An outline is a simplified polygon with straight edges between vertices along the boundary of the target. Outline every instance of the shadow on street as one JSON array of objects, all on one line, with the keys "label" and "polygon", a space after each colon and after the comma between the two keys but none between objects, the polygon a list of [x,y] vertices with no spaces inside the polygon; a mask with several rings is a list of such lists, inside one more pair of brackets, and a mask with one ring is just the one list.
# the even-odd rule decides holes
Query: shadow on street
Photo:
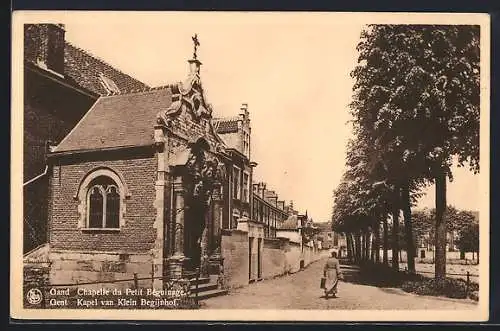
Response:
[{"label": "shadow on street", "polygon": [[405,281],[416,280],[420,280],[424,277],[420,275],[411,275],[401,271],[396,271],[385,265],[367,264],[357,266],[351,265],[341,265],[342,272],[344,276],[344,282],[356,284],[374,286],[383,288],[386,287],[400,287]]}]

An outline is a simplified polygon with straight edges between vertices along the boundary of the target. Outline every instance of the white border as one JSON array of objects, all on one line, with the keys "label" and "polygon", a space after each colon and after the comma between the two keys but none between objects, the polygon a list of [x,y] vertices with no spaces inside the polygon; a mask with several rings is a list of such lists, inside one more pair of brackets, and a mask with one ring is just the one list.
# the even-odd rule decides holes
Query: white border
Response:
[{"label": "white border", "polygon": [[88,18],[109,20],[116,16],[129,17],[132,22],[159,14],[166,19],[179,19],[188,22],[218,15],[220,19],[237,22],[241,13],[227,12],[222,13],[182,12],[114,12],[56,11],[17,11],[13,13],[12,28],[12,99],[11,200],[11,255],[10,274],[11,318],[37,319],[163,320],[282,321],[466,321],[487,321],[489,313],[489,151],[490,48],[490,18],[488,14],[414,13],[264,13],[243,13],[253,16],[255,24],[268,20],[270,16],[283,15],[292,20],[297,17],[315,20],[317,16],[330,15],[337,25],[346,22],[354,23],[393,24],[476,24],[481,26],[481,81],[480,192],[481,201],[480,216],[480,248],[481,252],[480,291],[480,300],[476,310],[388,310],[378,311],[370,310],[292,310],[198,310],[194,311],[174,310],[50,310],[22,309],[22,217],[23,195],[22,191],[23,177],[22,171],[23,139],[23,24],[44,22],[49,23],[59,23],[72,20],[83,20]]}]

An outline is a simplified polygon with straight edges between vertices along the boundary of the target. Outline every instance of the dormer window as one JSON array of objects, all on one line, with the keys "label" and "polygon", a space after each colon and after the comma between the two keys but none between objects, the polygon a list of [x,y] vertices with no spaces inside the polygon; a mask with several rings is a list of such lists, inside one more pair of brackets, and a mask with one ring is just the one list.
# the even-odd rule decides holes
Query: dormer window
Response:
[{"label": "dormer window", "polygon": [[99,74],[99,79],[101,84],[108,93],[109,94],[116,94],[120,93],[120,89],[117,86],[113,80],[106,76],[102,73]]}]

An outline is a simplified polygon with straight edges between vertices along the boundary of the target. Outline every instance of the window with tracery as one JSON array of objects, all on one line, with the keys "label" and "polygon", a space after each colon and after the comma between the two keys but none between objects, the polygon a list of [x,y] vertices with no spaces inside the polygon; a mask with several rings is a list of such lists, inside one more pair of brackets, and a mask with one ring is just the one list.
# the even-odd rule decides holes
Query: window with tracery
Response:
[{"label": "window with tracery", "polygon": [[99,176],[92,180],[89,185],[87,201],[88,212],[87,227],[93,229],[97,229],[101,228],[106,229],[118,229],[120,225],[120,194],[118,186],[111,177],[103,176]]}]

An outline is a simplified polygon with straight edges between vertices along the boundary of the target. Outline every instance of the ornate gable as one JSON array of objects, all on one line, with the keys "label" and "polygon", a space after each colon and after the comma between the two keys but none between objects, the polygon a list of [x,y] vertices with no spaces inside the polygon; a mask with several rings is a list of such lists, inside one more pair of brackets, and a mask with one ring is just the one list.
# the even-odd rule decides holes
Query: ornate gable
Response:
[{"label": "ornate gable", "polygon": [[172,98],[172,102],[168,109],[160,111],[157,115],[157,123],[182,136],[187,136],[188,140],[192,142],[196,141],[201,138],[206,139],[210,146],[210,150],[214,152],[223,152],[226,147],[224,143],[214,129],[212,118],[212,107],[206,100],[200,76],[200,67],[202,63],[197,59],[196,50],[199,43],[196,38],[195,47],[194,58],[188,61],[190,66],[190,73],[187,80],[184,83],[180,82],[171,86]]},{"label": "ornate gable", "polygon": [[191,73],[188,79],[185,83],[180,82],[171,87],[172,93],[172,104],[168,109],[159,113],[158,118],[161,123],[168,127],[171,126],[173,120],[178,117],[181,112],[184,111],[190,114],[193,121],[199,124],[202,119],[210,120],[212,117],[212,106],[205,101],[201,80],[199,73],[199,67],[199,61],[195,60],[190,60],[190,63],[194,62],[198,62],[193,64],[198,66],[195,72]]}]

